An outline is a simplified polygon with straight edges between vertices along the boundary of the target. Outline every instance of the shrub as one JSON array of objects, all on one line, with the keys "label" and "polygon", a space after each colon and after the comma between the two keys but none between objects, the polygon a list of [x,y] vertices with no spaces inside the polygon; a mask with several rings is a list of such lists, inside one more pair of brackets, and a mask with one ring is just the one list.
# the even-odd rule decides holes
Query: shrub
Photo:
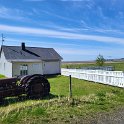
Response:
[{"label": "shrub", "polygon": [[103,56],[99,54],[96,59],[96,64],[99,66],[103,66],[105,62],[105,60]]}]

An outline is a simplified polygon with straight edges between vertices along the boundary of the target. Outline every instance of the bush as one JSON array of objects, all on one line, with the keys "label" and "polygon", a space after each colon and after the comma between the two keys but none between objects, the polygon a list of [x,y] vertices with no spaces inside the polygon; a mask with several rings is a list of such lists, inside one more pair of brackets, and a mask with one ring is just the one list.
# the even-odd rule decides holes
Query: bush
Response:
[{"label": "bush", "polygon": [[99,66],[103,66],[105,62],[105,60],[103,56],[99,54],[97,58],[96,59],[96,64]]}]

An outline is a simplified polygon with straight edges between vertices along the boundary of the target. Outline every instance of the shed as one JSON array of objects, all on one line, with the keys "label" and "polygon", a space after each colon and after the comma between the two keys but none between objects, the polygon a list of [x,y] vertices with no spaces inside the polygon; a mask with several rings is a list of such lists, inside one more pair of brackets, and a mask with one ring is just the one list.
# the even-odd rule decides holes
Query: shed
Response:
[{"label": "shed", "polygon": [[24,42],[23,44],[22,42],[21,46],[7,46],[3,45],[1,46],[0,55],[0,74],[2,74],[8,77],[12,77],[21,75],[36,74],[50,75],[51,74],[61,74],[61,62],[62,58],[53,48],[49,48],[33,47],[26,47]]}]

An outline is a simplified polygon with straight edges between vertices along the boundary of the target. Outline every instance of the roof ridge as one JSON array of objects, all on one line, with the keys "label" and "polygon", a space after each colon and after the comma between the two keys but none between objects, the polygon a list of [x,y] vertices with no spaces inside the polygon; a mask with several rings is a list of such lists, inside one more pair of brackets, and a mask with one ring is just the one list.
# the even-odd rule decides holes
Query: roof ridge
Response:
[{"label": "roof ridge", "polygon": [[[40,47],[36,47],[24,46],[27,48],[36,48],[49,49],[54,49],[52,48],[48,48]],[[2,45],[2,47],[22,47],[20,46],[12,46]]]}]

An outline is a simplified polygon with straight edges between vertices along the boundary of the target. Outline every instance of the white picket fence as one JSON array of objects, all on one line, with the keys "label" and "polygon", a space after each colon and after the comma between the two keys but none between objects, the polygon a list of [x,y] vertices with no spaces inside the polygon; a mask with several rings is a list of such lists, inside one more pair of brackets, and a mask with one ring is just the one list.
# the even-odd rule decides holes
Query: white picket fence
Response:
[{"label": "white picket fence", "polygon": [[91,70],[75,69],[68,69],[62,68],[61,71],[61,75],[68,76],[70,75],[75,78],[86,80],[96,82],[110,85],[119,87],[123,87],[124,89],[124,72],[122,71],[112,71],[96,70]]}]

